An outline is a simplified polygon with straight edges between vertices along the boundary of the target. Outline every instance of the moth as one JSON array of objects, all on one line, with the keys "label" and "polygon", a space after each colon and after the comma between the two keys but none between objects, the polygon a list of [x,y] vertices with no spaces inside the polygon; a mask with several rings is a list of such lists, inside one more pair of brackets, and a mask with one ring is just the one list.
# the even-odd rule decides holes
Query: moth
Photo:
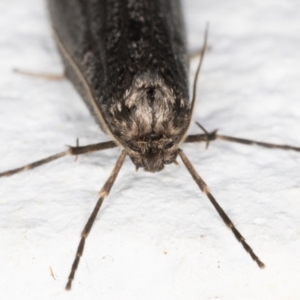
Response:
[{"label": "moth", "polygon": [[65,289],[70,290],[84,249],[85,243],[101,206],[111,189],[126,157],[130,158],[137,169],[142,168],[148,172],[160,172],[167,164],[176,163],[178,155],[200,189],[205,194],[236,238],[261,269],[265,266],[254,252],[212,195],[209,188],[180,148],[183,143],[210,142],[217,139],[251,145],[300,151],[300,148],[284,145],[278,145],[221,135],[216,131],[208,132],[198,123],[204,133],[195,135],[187,135],[191,122],[196,99],[196,83],[207,45],[207,30],[203,47],[200,54],[200,62],[196,73],[192,97],[189,96],[188,79],[188,58],[183,18],[179,0],[95,0],[91,1],[79,0],[49,0],[48,4],[55,38],[65,67],[65,75],[74,85],[102,130],[111,137],[111,141],[91,145],[70,147],[65,151],[15,169],[0,173],[0,176],[7,176],[36,167],[68,155],[78,155],[118,147],[123,149],[110,175],[100,191],[100,196],[81,234],[81,238]]}]

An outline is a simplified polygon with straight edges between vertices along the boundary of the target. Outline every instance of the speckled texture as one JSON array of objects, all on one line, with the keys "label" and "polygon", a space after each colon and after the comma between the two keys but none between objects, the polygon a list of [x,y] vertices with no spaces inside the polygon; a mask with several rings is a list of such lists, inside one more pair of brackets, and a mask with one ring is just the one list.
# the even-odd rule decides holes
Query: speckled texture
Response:
[{"label": "speckled texture", "polygon": [[[0,266],[1,272],[0,283],[2,298],[9,299],[83,299],[125,300],[229,299],[297,299],[300,291],[298,280],[300,269],[300,154],[220,142],[213,142],[206,152],[203,145],[185,145],[183,149],[210,187],[212,192],[250,244],[266,265],[266,270],[260,270],[236,241],[207,200],[199,191],[183,166],[171,165],[158,174],[136,173],[133,164],[127,159],[87,241],[87,246],[71,292],[65,292],[64,287],[76,249],[80,233],[95,203],[98,192],[109,174],[120,151],[115,149],[81,157],[74,163],[74,158],[66,158],[40,168],[8,178],[0,178],[0,241],[1,245]],[[188,34],[189,50],[197,50],[202,44],[205,22],[210,21],[209,43],[212,49],[206,56],[200,80],[197,106],[194,118],[209,130],[220,129],[220,133],[273,142],[300,145],[300,106],[299,102],[300,60],[299,20],[300,6],[296,0],[292,1],[203,1],[187,0],[184,4]],[[62,66],[52,38],[44,3],[38,0],[13,0],[0,2],[0,139],[1,171],[63,150],[65,144],[74,144],[78,136],[81,145],[109,139],[98,128],[80,98],[67,81],[52,82],[24,77],[10,72],[15,67],[33,71],[62,73]],[[191,81],[197,64],[194,59],[191,65]],[[192,126],[191,133],[199,132],[196,126]],[[56,279],[51,278],[50,266]]]},{"label": "speckled texture", "polygon": [[188,59],[181,6],[179,1],[175,0],[137,0],[133,1],[115,0],[111,1],[101,0],[94,1],[76,0],[48,0],[50,14],[58,46],[63,59],[66,70],[66,77],[70,80],[81,95],[100,127],[117,143],[126,149],[126,153],[130,158],[137,168],[142,168],[146,171],[155,172],[161,171],[165,164],[170,164],[175,162],[178,151],[178,146],[186,134],[190,124],[192,115],[191,103],[188,93]]}]

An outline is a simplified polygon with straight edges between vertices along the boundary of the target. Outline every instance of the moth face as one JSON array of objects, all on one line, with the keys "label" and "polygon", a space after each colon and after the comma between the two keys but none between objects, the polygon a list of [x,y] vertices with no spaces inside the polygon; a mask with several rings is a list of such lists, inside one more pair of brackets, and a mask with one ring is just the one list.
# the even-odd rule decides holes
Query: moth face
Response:
[{"label": "moth face", "polygon": [[125,149],[128,155],[136,166],[150,172],[157,172],[163,169],[165,164],[169,164],[175,161],[178,151],[178,146],[184,137],[190,124],[191,116],[191,108],[188,100],[188,96],[167,85],[163,79],[156,74],[147,72],[135,77],[129,90],[127,90],[120,101],[115,101],[106,115],[109,127],[113,135]]},{"label": "moth face", "polygon": [[152,136],[147,140],[139,141],[131,143],[130,148],[128,154],[133,162],[137,168],[142,168],[148,172],[158,172],[162,170],[166,164],[170,164],[175,162],[178,152],[178,148],[171,139],[162,138],[156,139]]}]

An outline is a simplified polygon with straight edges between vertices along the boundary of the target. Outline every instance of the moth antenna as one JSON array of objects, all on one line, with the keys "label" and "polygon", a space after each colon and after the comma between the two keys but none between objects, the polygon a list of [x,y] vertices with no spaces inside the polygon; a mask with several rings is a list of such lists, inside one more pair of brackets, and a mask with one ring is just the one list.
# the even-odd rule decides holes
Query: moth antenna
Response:
[{"label": "moth antenna", "polygon": [[264,263],[260,261],[260,260],[253,251],[251,247],[246,243],[245,239],[236,228],[233,223],[224,211],[210,192],[208,187],[207,185],[194,168],[191,163],[181,149],[180,148],[178,153],[184,164],[194,180],[201,190],[208,198],[217,211],[224,222],[231,230],[234,235],[238,241],[239,241],[252,258],[258,265],[261,269],[265,267]]},{"label": "moth antenna", "polygon": [[75,74],[77,75],[83,86],[83,87],[86,91],[86,96],[87,98],[94,110],[96,117],[106,133],[108,133],[113,136],[117,137],[112,134],[111,130],[108,125],[107,122],[103,116],[103,113],[100,108],[99,108],[95,99],[95,92],[92,88],[86,77],[84,75],[83,71],[75,60],[63,41],[53,26],[53,30],[58,47],[63,54],[66,58],[74,70]]},{"label": "moth antenna", "polygon": [[200,59],[196,72],[193,84],[193,92],[191,108],[191,109],[193,112],[194,108],[196,100],[196,95],[197,83],[200,72],[200,71],[204,57],[207,48],[208,32],[209,27],[207,23],[205,31],[204,44],[201,50],[200,55]]},{"label": "moth antenna", "polygon": [[86,146],[80,146],[82,147],[76,146],[77,147],[68,146],[69,149],[63,152],[58,153],[40,160],[31,163],[21,167],[3,172],[0,173],[0,177],[9,176],[23,171],[32,169],[40,166],[68,155],[74,155],[75,157],[78,155],[108,149],[113,148],[118,146],[112,141],[108,141],[110,142],[104,142],[95,144],[91,144]]},{"label": "moth antenna", "polygon": [[123,150],[116,163],[109,177],[103,186],[100,192],[100,197],[97,202],[81,234],[81,239],[77,249],[76,255],[72,265],[71,271],[66,286],[66,290],[70,290],[75,274],[79,264],[80,259],[83,253],[84,248],[86,239],[88,236],[100,209],[104,199],[107,197],[112,187],[121,168],[123,164],[126,154],[125,150]]},{"label": "moth antenna", "polygon": [[[201,54],[202,48],[198,49],[195,49],[197,50],[191,51],[189,53],[189,60],[192,60],[199,57]],[[208,44],[206,48],[206,52],[207,52],[211,51],[212,47],[209,45]]]}]

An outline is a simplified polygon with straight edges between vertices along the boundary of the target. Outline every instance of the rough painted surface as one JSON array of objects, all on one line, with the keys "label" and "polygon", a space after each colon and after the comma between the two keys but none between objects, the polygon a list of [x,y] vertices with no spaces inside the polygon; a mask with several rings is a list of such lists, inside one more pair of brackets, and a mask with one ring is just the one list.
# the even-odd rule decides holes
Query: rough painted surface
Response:
[{"label": "rough painted surface", "polygon": [[[186,145],[183,149],[210,187],[212,192],[267,267],[262,271],[251,260],[222,222],[206,198],[200,193],[181,163],[179,167],[171,165],[158,174],[136,173],[133,164],[127,159],[114,187],[106,201],[90,236],[71,292],[65,292],[64,287],[79,240],[79,235],[97,199],[97,194],[112,168],[120,150],[116,149],[78,158],[75,164],[73,158],[66,158],[40,168],[8,178],[2,178],[0,182],[0,245],[1,293],[7,299],[164,299],[296,299],[300,291],[298,280],[300,269],[300,153],[271,150],[219,142],[214,142],[206,152],[203,145]],[[184,3],[188,33],[189,48],[194,51],[202,45],[205,22],[210,21],[210,53],[206,56],[198,90],[198,103],[194,118],[209,130],[220,128],[220,133],[273,142],[300,145],[299,131],[300,29],[298,1],[223,1],[201,1],[189,0]],[[40,72],[62,73],[62,66],[52,38],[43,2],[36,0],[1,1],[0,38],[0,139],[1,171],[63,150],[65,144],[73,144],[78,136],[81,145],[109,139],[99,129],[71,85],[67,81],[56,82],[24,77],[10,72],[15,67]],[[197,64],[196,59],[191,66],[191,80]],[[197,127],[192,125],[191,132],[198,132]],[[56,278],[51,275],[50,266]]]}]

